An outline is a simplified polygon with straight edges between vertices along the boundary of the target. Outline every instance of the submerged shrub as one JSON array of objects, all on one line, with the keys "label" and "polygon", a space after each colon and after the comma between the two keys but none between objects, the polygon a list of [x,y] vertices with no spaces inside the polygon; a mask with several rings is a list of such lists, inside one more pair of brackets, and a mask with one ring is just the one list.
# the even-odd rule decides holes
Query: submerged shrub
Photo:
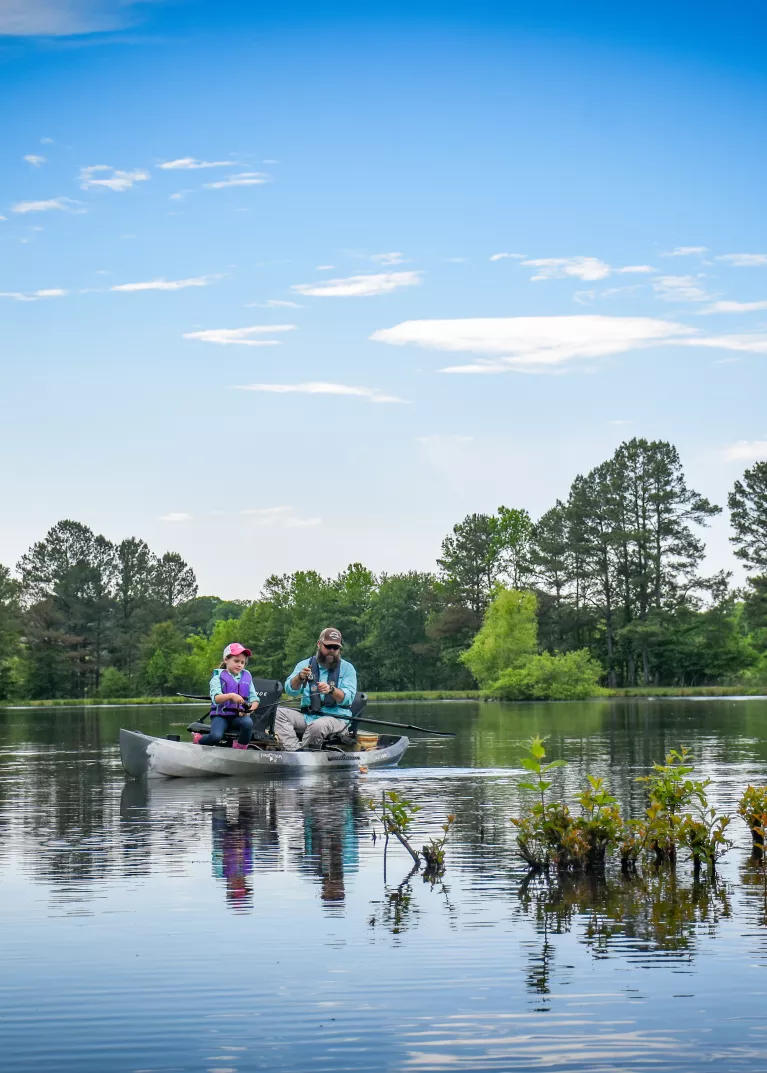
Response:
[{"label": "submerged shrub", "polygon": [[762,856],[764,845],[764,834],[767,823],[767,787],[756,787],[749,785],[744,792],[738,806],[738,812],[747,824],[752,836],[753,851],[756,856]]},{"label": "submerged shrub", "polygon": [[523,699],[581,700],[596,696],[603,692],[597,683],[603,670],[585,648],[560,655],[544,653],[530,657],[519,666],[507,669],[485,690],[488,696],[504,700]]}]

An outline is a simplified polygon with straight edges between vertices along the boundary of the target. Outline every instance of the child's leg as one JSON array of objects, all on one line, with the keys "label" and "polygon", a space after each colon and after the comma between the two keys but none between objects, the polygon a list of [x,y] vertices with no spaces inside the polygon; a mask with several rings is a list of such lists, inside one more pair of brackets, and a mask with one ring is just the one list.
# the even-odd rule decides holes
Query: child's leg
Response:
[{"label": "child's leg", "polygon": [[237,716],[231,720],[231,729],[239,731],[238,738],[239,745],[247,746],[251,741],[253,729],[253,723],[252,719],[249,715]]},{"label": "child's leg", "polygon": [[200,739],[199,744],[204,745],[217,745],[223,738],[227,725],[227,719],[222,716],[212,716],[210,722],[211,731]]}]

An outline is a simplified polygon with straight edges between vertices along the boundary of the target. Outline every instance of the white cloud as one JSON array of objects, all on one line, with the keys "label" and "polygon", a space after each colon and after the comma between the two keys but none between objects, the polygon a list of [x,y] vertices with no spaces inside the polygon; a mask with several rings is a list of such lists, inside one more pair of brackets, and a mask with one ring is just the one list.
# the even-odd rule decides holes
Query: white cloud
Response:
[{"label": "white cloud", "polygon": [[179,523],[188,521],[193,518],[190,514],[183,512],[172,512],[160,517],[160,520],[173,523]]},{"label": "white cloud", "polygon": [[66,197],[59,197],[51,199],[32,201],[34,200],[18,202],[12,206],[12,212],[19,213],[38,212],[55,210],[68,211],[75,211],[74,207],[80,203]]},{"label": "white cloud", "polygon": [[712,297],[699,282],[702,276],[682,275],[667,275],[656,277],[653,281],[653,288],[660,299],[670,301],[697,302],[711,301]]},{"label": "white cloud", "polygon": [[317,265],[315,269],[317,271],[326,271],[333,270],[335,266],[331,264],[325,264],[321,265]]},{"label": "white cloud", "polygon": [[755,254],[751,253],[736,253],[717,256],[716,260],[726,263],[734,267],[754,267],[767,265],[767,254],[759,253]]},{"label": "white cloud", "polygon": [[372,255],[370,259],[375,262],[387,266],[392,266],[404,263],[405,259],[402,253],[398,252],[389,252],[380,254]]},{"label": "white cloud", "polygon": [[722,454],[726,461],[753,462],[767,458],[767,440],[757,441],[750,441],[742,440],[734,443],[723,449]]},{"label": "white cloud", "polygon": [[460,319],[411,321],[372,333],[370,339],[395,345],[414,345],[430,349],[486,355],[470,365],[448,367],[441,371],[457,373],[492,373],[515,370],[551,369],[573,360],[604,357],[640,348],[674,342],[693,334],[695,329],[677,323],[651,318],[615,317],[592,315],[570,316]]},{"label": "white cloud", "polygon": [[43,156],[32,154],[28,154],[23,157],[24,160],[30,164],[35,167],[39,167],[46,162],[46,158]]},{"label": "white cloud", "polygon": [[311,527],[321,524],[321,517],[301,517],[295,514],[294,508],[287,506],[277,506],[275,507],[246,509],[240,512],[245,516],[252,517],[259,527],[272,527],[277,526],[289,528],[296,528]]},{"label": "white cloud", "polygon": [[747,334],[733,334],[721,336],[701,337],[680,341],[686,345],[753,353],[767,353],[767,335]]},{"label": "white cloud", "polygon": [[251,337],[267,334],[288,332],[295,329],[296,325],[263,325],[232,329],[213,329],[184,333],[183,338],[203,341],[223,345],[239,345],[260,347],[281,345],[281,340],[255,338]]},{"label": "white cloud", "polygon": [[0,215],[0,221],[7,222],[7,217]]},{"label": "white cloud", "polygon": [[[68,36],[82,34],[99,33],[126,28],[137,20],[132,10],[140,0],[52,0],[3,0],[0,4],[0,35],[19,36]],[[40,139],[49,143],[52,139]]]},{"label": "white cloud", "polygon": [[748,312],[767,310],[767,300],[763,300],[750,302],[744,302],[725,300],[715,302],[711,305],[700,311],[703,314],[733,313]]},{"label": "white cloud", "polygon": [[707,252],[707,247],[703,246],[679,246],[660,255],[665,256],[701,256]]},{"label": "white cloud", "polygon": [[338,279],[333,279],[321,282],[294,285],[291,289],[305,295],[328,297],[372,296],[388,293],[402,287],[418,285],[422,282],[421,273],[416,271],[399,272],[361,275]]},{"label": "white cloud", "polygon": [[365,398],[374,403],[403,403],[408,401],[397,397],[386,395],[378,389],[324,382],[308,382],[295,384],[255,384],[238,386],[238,390],[283,394],[292,393],[296,394],[349,396]]},{"label": "white cloud", "polygon": [[206,188],[211,189],[219,189],[233,187],[259,185],[266,183],[270,181],[270,177],[264,173],[252,172],[245,172],[233,175],[224,180],[205,184]]},{"label": "white cloud", "polygon": [[123,192],[129,189],[137,182],[150,180],[150,174],[144,170],[124,171],[105,165],[95,165],[81,168],[79,177],[81,189],[104,188],[119,192]]},{"label": "white cloud", "polygon": [[612,270],[610,266],[597,258],[578,256],[580,257],[532,259],[523,261],[523,265],[536,268],[536,272],[532,277],[533,281],[548,280],[558,278],[574,277],[590,281],[603,279],[610,275]]},{"label": "white cloud", "polygon": [[417,437],[418,442],[425,445],[458,445],[473,442],[474,437],[469,435],[447,434],[431,434]]},{"label": "white cloud", "polygon": [[621,267],[614,270],[619,274],[630,274],[651,273],[657,270],[652,266],[644,264],[639,265],[632,265]]},{"label": "white cloud", "polygon": [[161,169],[166,170],[193,170],[224,167],[239,166],[239,162],[235,161],[211,161],[199,160],[189,157],[187,157],[161,163],[157,166]]},{"label": "white cloud", "polygon": [[500,252],[490,256],[490,262],[496,262],[505,259],[523,260],[527,255],[505,252]]},{"label": "white cloud", "polygon": [[161,279],[149,281],[123,284],[112,286],[110,290],[120,292],[132,292],[158,290],[163,291],[174,291],[191,287],[206,287],[212,280],[220,278],[216,275],[178,280],[169,280]]},{"label": "white cloud", "polygon": [[61,297],[69,294],[67,290],[56,288],[46,289],[26,293],[20,292],[0,292],[0,297],[8,298],[20,301],[34,301],[41,298]]},{"label": "white cloud", "polygon": [[303,308],[300,304],[289,300],[283,300],[269,299],[263,305],[268,308]]}]

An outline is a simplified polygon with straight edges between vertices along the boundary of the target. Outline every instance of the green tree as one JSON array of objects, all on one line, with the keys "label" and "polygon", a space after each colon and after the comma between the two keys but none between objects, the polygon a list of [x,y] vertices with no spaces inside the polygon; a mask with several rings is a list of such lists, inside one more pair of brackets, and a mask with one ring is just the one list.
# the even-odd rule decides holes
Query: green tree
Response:
[{"label": "green tree", "polygon": [[21,636],[22,623],[20,601],[20,584],[12,578],[8,568],[0,564],[0,700],[7,700],[11,693],[13,682],[12,661],[20,651],[19,641]]},{"label": "green tree", "polygon": [[502,505],[498,509],[496,516],[491,519],[493,534],[493,551],[498,557],[498,566],[499,574],[508,580],[512,588],[521,588],[530,575],[529,551],[533,527],[529,513],[524,509],[506,507]]},{"label": "green tree", "polygon": [[463,663],[468,666],[480,686],[484,688],[496,680],[503,671],[520,666],[536,652],[537,639],[536,598],[533,593],[499,587],[485,614],[483,625],[475,637],[471,646],[461,657]]},{"label": "green tree", "polygon": [[365,638],[361,645],[365,655],[365,689],[377,690],[429,689],[438,686],[439,646],[427,633],[427,624],[436,604],[435,578],[429,573],[410,572],[406,574],[383,575],[376,591],[372,594],[364,622]]},{"label": "green tree", "polygon": [[744,472],[742,480],[737,480],[728,498],[733,533],[730,539],[735,546],[735,555],[743,561],[748,569],[767,573],[767,461],[760,461]]},{"label": "green tree", "polygon": [[116,548],[115,615],[115,664],[129,677],[135,676],[142,639],[157,619],[164,616],[163,611],[154,598],[154,585],[156,558],[143,540],[132,537],[122,541]]},{"label": "green tree", "polygon": [[452,533],[443,540],[441,557],[437,561],[445,581],[455,593],[456,601],[465,605],[477,615],[481,615],[489,602],[492,590],[503,569],[502,549],[497,536],[497,525],[494,518],[485,514],[471,514],[453,527]]},{"label": "green tree", "polygon": [[177,552],[166,552],[163,556],[155,561],[153,577],[153,594],[161,607],[169,612],[181,604],[191,600],[196,596],[198,587],[194,572]]},{"label": "green tree", "polygon": [[187,668],[183,663],[179,664],[179,658],[189,655],[188,646],[183,636],[171,620],[155,624],[142,643],[141,663],[139,671],[140,679],[152,695],[169,695],[177,690],[180,665],[182,677]]}]

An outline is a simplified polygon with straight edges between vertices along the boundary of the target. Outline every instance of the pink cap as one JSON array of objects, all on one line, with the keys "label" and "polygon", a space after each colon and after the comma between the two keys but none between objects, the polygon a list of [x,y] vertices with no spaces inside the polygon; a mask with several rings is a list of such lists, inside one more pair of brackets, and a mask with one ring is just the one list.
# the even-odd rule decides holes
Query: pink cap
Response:
[{"label": "pink cap", "polygon": [[223,658],[225,659],[230,656],[235,656],[243,654],[248,657],[251,657],[252,653],[250,649],[246,648],[237,642],[235,642],[226,646],[223,653]]}]

